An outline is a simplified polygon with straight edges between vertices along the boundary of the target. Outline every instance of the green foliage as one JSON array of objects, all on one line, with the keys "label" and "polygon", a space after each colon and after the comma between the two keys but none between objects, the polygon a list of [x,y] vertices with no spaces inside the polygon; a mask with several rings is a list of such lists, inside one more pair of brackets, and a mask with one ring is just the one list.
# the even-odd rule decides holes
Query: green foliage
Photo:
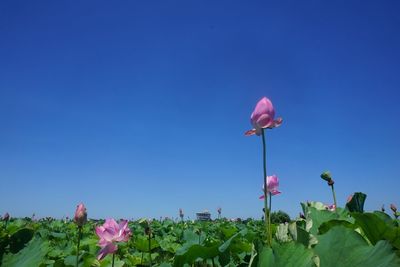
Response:
[{"label": "green foliage", "polygon": [[[115,255],[115,266],[150,266],[150,259],[153,266],[201,266],[205,267],[240,266],[297,266],[311,267],[350,266],[400,266],[400,234],[399,221],[382,212],[365,213],[359,212],[351,212],[347,209],[328,210],[325,205],[319,202],[302,203],[305,218],[289,222],[290,218],[282,210],[272,214],[272,218],[273,242],[271,247],[265,246],[265,226],[263,221],[248,219],[243,222],[222,220],[211,222],[195,222],[187,221],[177,223],[171,220],[157,221],[140,220],[128,222],[133,234],[128,242],[118,243],[118,250]],[[22,220],[11,220],[6,227],[0,227],[0,261],[2,266],[74,267],[76,262],[77,227],[73,222],[50,219],[40,221]],[[102,221],[89,221],[83,226],[79,257],[79,267],[111,266],[112,256],[107,256],[100,262],[96,258],[99,251],[98,238],[94,231],[95,226],[102,224]],[[360,194],[354,198],[362,198],[353,203],[359,210],[363,205],[363,196]]]},{"label": "green foliage", "polygon": [[367,196],[366,195],[366,194],[359,192],[355,193],[354,193],[350,201],[346,204],[346,208],[351,212],[364,212],[364,203]]},{"label": "green foliage", "polygon": [[3,259],[3,266],[14,267],[23,267],[38,266],[42,263],[49,248],[48,243],[44,241],[39,238],[35,238],[23,249],[16,254],[12,254],[10,253],[5,255]]},{"label": "green foliage", "polygon": [[387,267],[392,266],[400,266],[400,259],[395,254],[392,249],[392,247],[387,241],[380,241],[374,246],[369,245],[360,234],[348,228],[341,226],[336,226],[325,234],[318,237],[319,242],[315,247],[315,251],[319,257],[321,266],[328,267],[335,267],[339,266],[344,267],[374,267],[383,266]]},{"label": "green foliage", "polygon": [[291,221],[290,216],[286,213],[280,210],[279,211],[273,212],[271,214],[271,223],[276,224],[287,223]]}]

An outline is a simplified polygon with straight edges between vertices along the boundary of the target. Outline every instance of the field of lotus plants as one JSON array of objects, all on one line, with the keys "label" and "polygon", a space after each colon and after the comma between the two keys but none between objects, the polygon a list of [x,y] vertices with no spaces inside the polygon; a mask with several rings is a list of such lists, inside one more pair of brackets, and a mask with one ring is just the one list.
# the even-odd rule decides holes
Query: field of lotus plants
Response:
[{"label": "field of lotus plants", "polygon": [[279,118],[275,119],[275,111],[270,100],[264,96],[257,104],[251,116],[252,129],[246,132],[246,136],[255,135],[261,137],[263,163],[262,170],[263,189],[264,215],[262,220],[229,220],[221,217],[221,208],[218,209],[218,219],[211,221],[192,221],[184,220],[184,211],[179,209],[180,220],[151,220],[143,219],[132,221],[121,219],[92,220],[87,218],[90,213],[82,203],[76,207],[74,218],[58,220],[51,218],[37,220],[30,218],[14,218],[6,213],[0,222],[0,265],[20,267],[47,266],[61,267],[66,266],[165,266],[238,266],[349,267],[359,267],[400,266],[400,214],[393,203],[390,208],[386,214],[383,206],[380,211],[364,212],[365,193],[357,192],[349,197],[345,207],[337,207],[334,183],[330,172],[322,172],[320,181],[325,181],[332,196],[333,203],[329,206],[319,202],[301,203],[301,212],[298,218],[282,223],[273,218],[272,203],[273,197],[280,194],[278,175],[267,175],[266,152],[265,138],[267,131],[280,126],[283,120]]}]

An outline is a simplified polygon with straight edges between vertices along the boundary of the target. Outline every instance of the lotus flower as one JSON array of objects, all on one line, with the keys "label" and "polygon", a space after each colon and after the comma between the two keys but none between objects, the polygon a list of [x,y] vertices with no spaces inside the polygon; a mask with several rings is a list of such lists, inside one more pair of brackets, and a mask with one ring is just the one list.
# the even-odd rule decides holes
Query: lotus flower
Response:
[{"label": "lotus flower", "polygon": [[84,205],[85,204],[80,203],[77,207],[75,212],[74,219],[76,223],[79,227],[81,227],[86,223],[87,219],[87,214],[86,209]]},{"label": "lotus flower", "polygon": [[112,254],[116,252],[118,248],[115,243],[120,242],[124,242],[128,241],[132,233],[128,225],[128,220],[121,220],[118,225],[114,219],[106,219],[105,223],[101,226],[96,227],[96,233],[100,239],[98,245],[103,249],[101,249],[97,258],[99,260],[103,259],[107,254]]},{"label": "lotus flower", "polygon": [[251,116],[251,123],[254,128],[244,133],[246,136],[255,135],[253,134],[260,135],[262,131],[262,129],[271,129],[280,126],[282,123],[282,118],[278,118],[274,120],[275,115],[275,111],[273,107],[272,103],[267,97],[263,97],[257,104]]},{"label": "lotus flower", "polygon": [[[278,190],[279,184],[279,180],[277,176],[275,175],[271,175],[273,176],[267,176],[267,193],[271,194],[272,195],[276,195],[281,193],[282,192]],[[264,199],[264,195],[263,195],[258,198],[260,199]],[[263,187],[263,192],[264,190],[264,185]]]}]

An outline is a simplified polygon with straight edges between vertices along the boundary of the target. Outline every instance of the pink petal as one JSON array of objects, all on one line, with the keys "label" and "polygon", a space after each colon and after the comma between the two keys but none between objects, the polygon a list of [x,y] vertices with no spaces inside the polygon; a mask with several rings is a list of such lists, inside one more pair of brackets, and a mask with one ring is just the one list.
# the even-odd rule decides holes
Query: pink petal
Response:
[{"label": "pink petal", "polygon": [[271,193],[269,194],[274,195],[281,194],[281,191],[275,190],[273,190],[269,192]]},{"label": "pink petal", "polygon": [[245,132],[245,136],[250,136],[256,134],[256,129],[251,129],[253,130],[249,130]]},{"label": "pink petal", "polygon": [[116,252],[118,247],[114,244],[113,243],[109,243],[101,249],[97,257],[98,260],[102,260],[105,256],[109,254],[114,254],[112,253]]},{"label": "pink petal", "polygon": [[270,125],[272,126],[267,127],[270,129],[278,127],[282,124],[283,120],[280,116],[278,119],[274,120],[272,124]]},{"label": "pink petal", "polygon": [[255,126],[253,123],[253,127],[254,125],[257,130],[257,126],[259,128],[267,128],[271,126],[274,122],[273,117],[270,116],[270,114],[261,114],[258,119],[255,122]]},{"label": "pink petal", "polygon": [[265,199],[265,196],[263,195],[262,194],[259,198],[260,200]]}]

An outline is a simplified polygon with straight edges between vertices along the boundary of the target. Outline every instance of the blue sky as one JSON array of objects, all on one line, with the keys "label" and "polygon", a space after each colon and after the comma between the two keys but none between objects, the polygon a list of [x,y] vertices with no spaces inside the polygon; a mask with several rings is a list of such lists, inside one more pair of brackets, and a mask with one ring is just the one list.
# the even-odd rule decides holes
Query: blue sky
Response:
[{"label": "blue sky", "polygon": [[260,217],[263,203],[260,199],[262,181],[261,138],[242,134],[251,127],[249,117],[257,101],[264,95],[271,99],[278,115],[285,119],[282,127],[267,132],[268,174],[278,174],[282,194],[273,198],[273,209],[281,209],[295,217],[301,209],[299,203],[308,199],[332,203],[329,187],[318,177],[323,170],[330,170],[334,177],[339,204],[343,206],[349,193],[360,191],[368,194],[366,208],[370,210],[394,203],[398,205],[400,128],[399,122],[400,62],[399,3],[394,1],[115,1],[0,1],[0,213],[8,212],[15,216],[72,216],[78,202],[86,203],[90,217],[138,218],[143,217],[178,216],[178,209],[183,208],[187,217],[194,218],[196,211],[207,209],[215,216],[217,207],[222,207],[223,217]]}]

